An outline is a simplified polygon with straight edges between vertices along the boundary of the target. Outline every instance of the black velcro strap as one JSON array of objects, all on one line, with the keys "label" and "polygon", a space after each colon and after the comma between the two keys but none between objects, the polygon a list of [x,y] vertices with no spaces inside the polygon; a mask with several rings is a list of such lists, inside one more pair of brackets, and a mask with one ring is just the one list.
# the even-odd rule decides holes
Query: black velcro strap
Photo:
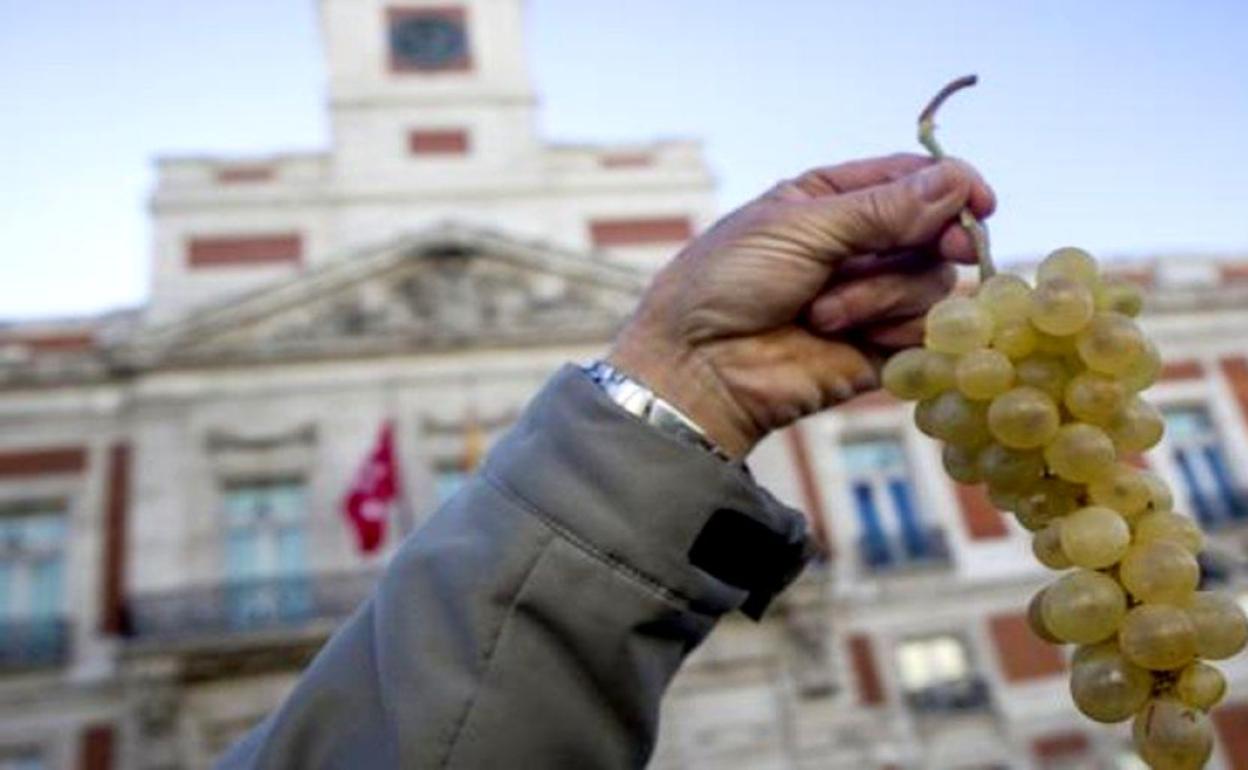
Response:
[{"label": "black velcro strap", "polygon": [[719,509],[711,516],[689,550],[690,563],[724,582],[748,592],[749,596],[740,608],[743,613],[755,620],[759,619],[773,598],[800,573],[807,556],[805,542],[788,542],[765,525],[743,513],[729,509]]}]

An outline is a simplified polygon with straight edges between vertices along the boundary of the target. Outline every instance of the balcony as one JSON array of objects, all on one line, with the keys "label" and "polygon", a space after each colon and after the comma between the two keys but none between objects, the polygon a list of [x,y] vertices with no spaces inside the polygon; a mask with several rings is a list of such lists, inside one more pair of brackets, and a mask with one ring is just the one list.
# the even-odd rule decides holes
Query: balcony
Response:
[{"label": "balcony", "polygon": [[189,588],[175,591],[133,596],[129,603],[129,637],[139,645],[171,646],[236,645],[251,642],[279,641],[299,637],[319,638],[326,635],[352,612],[371,592],[379,575],[365,572],[287,577]]},{"label": "balcony", "polygon": [[69,656],[71,628],[69,622],[61,618],[13,620],[0,620],[0,672],[9,673],[25,670],[56,667],[66,662]]},{"label": "balcony", "polygon": [[918,714],[929,715],[952,715],[976,712],[986,710],[990,704],[989,689],[986,682],[977,676],[940,683],[906,693],[906,699],[911,710]]},{"label": "balcony", "polygon": [[875,574],[921,570],[936,567],[944,567],[950,565],[950,554],[945,533],[939,526],[924,526],[905,533],[878,535],[862,535],[858,541],[859,556],[865,569]]}]

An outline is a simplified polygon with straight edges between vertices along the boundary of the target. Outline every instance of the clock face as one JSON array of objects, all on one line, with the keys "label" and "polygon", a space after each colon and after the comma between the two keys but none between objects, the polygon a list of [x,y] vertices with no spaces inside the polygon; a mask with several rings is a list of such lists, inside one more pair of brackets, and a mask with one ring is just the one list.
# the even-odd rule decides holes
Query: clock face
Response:
[{"label": "clock face", "polygon": [[444,12],[424,11],[392,12],[389,31],[392,66],[397,70],[424,70],[467,69],[469,61],[468,38],[462,11],[455,13],[449,10]]}]

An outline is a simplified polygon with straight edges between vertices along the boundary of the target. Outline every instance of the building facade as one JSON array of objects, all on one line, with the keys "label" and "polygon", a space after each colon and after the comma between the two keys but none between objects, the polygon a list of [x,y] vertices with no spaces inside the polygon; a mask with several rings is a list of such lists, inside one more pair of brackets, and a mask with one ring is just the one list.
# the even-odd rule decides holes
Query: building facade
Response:
[{"label": "building facade", "polygon": [[[0,770],[201,769],[283,699],[310,656],[367,592],[392,550],[468,473],[481,445],[502,433],[557,366],[599,355],[643,289],[646,275],[714,217],[711,175],[697,142],[656,142],[614,147],[551,145],[540,140],[523,49],[521,0],[321,0],[333,142],[323,153],[257,158],[164,158],[152,200],[152,288],[145,308],[93,319],[0,326]],[[1123,733],[1086,723],[1068,705],[1063,654],[1029,636],[1022,609],[1043,580],[1023,531],[990,508],[981,492],[945,480],[933,445],[910,427],[908,408],[871,395],[772,437],[750,459],[761,482],[811,515],[827,553],[759,624],[728,617],[677,678],[667,700],[654,768],[1127,768]],[[1164,379],[1153,392],[1172,429],[1148,459],[1211,535],[1210,574],[1248,596],[1248,261],[1175,258],[1120,267],[1149,291],[1146,325],[1168,360]],[[360,555],[340,507],[353,475],[387,423],[394,427],[405,501],[391,512],[387,542],[378,554]],[[1234,701],[1219,709],[1215,770],[1248,769],[1248,663],[1228,663]]]}]

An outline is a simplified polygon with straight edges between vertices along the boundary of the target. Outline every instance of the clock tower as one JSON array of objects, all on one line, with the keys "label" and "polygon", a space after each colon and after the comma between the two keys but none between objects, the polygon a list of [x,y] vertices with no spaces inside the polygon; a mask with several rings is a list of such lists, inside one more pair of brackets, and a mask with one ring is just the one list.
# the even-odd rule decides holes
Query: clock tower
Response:
[{"label": "clock tower", "polygon": [[428,186],[444,193],[455,188],[528,182],[538,170],[541,150],[535,131],[535,98],[528,74],[523,42],[523,0],[321,0],[323,29],[328,60],[333,172],[340,190],[379,193],[388,188],[410,192]]}]

